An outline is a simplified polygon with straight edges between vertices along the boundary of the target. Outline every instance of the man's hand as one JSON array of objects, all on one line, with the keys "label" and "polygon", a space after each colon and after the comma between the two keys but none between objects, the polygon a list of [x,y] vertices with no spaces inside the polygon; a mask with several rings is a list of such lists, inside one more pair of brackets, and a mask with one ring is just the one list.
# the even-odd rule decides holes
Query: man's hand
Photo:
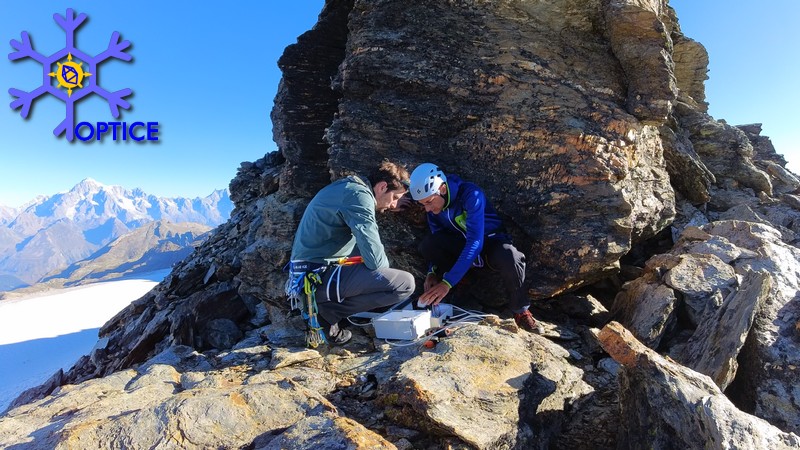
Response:
[{"label": "man's hand", "polygon": [[395,212],[401,212],[411,206],[414,202],[409,193],[404,194],[397,202],[395,207],[388,211]]},{"label": "man's hand", "polygon": [[450,287],[447,283],[443,282],[439,282],[430,289],[426,290],[419,298],[419,303],[426,305],[434,305],[439,304],[450,291]]},{"label": "man's hand", "polygon": [[424,292],[426,292],[432,288],[441,281],[440,277],[434,273],[429,273],[426,277],[424,283],[423,288],[424,286]]}]

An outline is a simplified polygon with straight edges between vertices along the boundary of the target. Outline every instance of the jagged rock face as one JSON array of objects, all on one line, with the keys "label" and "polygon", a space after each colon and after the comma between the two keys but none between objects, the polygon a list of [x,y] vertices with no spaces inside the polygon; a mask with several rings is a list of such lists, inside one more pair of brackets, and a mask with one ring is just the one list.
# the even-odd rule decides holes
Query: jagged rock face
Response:
[{"label": "jagged rock face", "polygon": [[678,97],[684,102],[690,104],[701,112],[708,112],[708,104],[705,100],[705,82],[708,78],[709,55],[703,45],[686,36],[681,32],[677,17],[673,9],[669,8],[664,12],[669,18],[664,22],[671,26],[670,33],[672,44],[672,61],[674,65],[674,72],[678,89]]},{"label": "jagged rock face", "polygon": [[[356,2],[350,17],[347,51],[333,86],[342,93],[338,114],[325,135],[330,145],[330,166],[335,175],[368,169],[377,157],[395,157],[412,165],[429,160],[482,186],[509,224],[521,234],[518,244],[528,254],[533,297],[545,297],[603,277],[633,242],[653,235],[674,217],[674,199],[662,155],[663,149],[657,128],[644,124],[626,111],[632,109],[625,80],[636,72],[637,79],[668,82],[672,75],[663,59],[669,41],[656,11],[634,5],[640,16],[628,18],[593,1],[563,2],[417,2],[412,10],[401,2]],[[640,47],[651,48],[656,62],[621,69],[616,48],[604,37],[606,29],[623,20],[653,31],[660,39],[642,40]],[[671,104],[673,89],[649,92],[648,101]],[[622,41],[634,32],[621,25],[615,36]],[[668,108],[658,116],[665,120]]]},{"label": "jagged rock face", "polygon": [[[800,250],[783,242],[777,229],[760,224],[740,221],[722,221],[686,229],[670,253],[653,257],[647,263],[644,276],[626,284],[616,298],[614,307],[621,321],[646,345],[668,351],[675,360],[710,377],[722,390],[729,388],[727,392],[737,405],[786,431],[800,432],[800,398],[795,391],[800,379],[795,361],[800,360],[800,350],[796,343],[796,324],[800,316],[799,299]],[[676,324],[681,321],[683,332],[688,338],[681,339]]]},{"label": "jagged rock face", "polygon": [[614,359],[624,366],[620,382],[621,431],[617,449],[639,449],[646,443],[649,448],[674,448],[697,449],[713,448],[762,449],[792,449],[800,447],[800,438],[797,434],[782,431],[768,422],[741,412],[726,398],[710,378],[666,359],[639,342],[618,323],[612,322],[600,332],[599,337],[603,346]]},{"label": "jagged rock face", "polygon": [[764,162],[768,161],[780,165],[781,167],[785,167],[787,163],[785,158],[781,155],[777,153],[770,139],[765,136],[761,136],[762,124],[756,123],[757,124],[742,125],[736,126],[745,133],[750,140],[759,161]]},{"label": "jagged rock face", "polygon": [[689,131],[691,141],[695,150],[709,170],[718,178],[726,178],[734,181],[745,187],[751,188],[757,192],[763,192],[772,196],[772,184],[768,175],[756,167],[753,162],[754,150],[746,134],[741,130],[721,122],[714,121],[711,117],[706,114],[690,108],[684,104],[680,104],[676,112],[682,127]]},{"label": "jagged rock face", "polygon": [[604,3],[607,29],[607,34],[615,55],[624,69],[627,79],[627,106],[629,112],[644,121],[660,124],[667,120],[677,96],[677,84],[672,52],[673,46],[669,29],[673,20],[668,14],[669,9],[666,3],[659,0],[609,0]]},{"label": "jagged rock face", "polygon": [[328,145],[323,139],[324,129],[329,126],[337,109],[341,93],[330,89],[330,81],[344,57],[348,30],[348,15],[353,5],[353,0],[328,0],[314,28],[300,36],[297,43],[287,47],[278,64],[283,73],[272,113],[274,139],[286,160],[281,177],[281,193],[288,197],[312,197],[320,187],[330,182],[327,151]]}]

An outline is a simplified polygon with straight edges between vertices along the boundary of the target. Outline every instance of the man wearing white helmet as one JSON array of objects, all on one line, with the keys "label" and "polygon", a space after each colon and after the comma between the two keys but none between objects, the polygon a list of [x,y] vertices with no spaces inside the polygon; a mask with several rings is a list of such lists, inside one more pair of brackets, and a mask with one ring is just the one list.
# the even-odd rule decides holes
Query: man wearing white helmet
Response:
[{"label": "man wearing white helmet", "polygon": [[462,180],[454,174],[445,175],[435,164],[423,163],[411,173],[409,191],[413,199],[425,208],[431,233],[423,239],[419,247],[420,251],[430,265],[424,284],[424,292],[419,299],[421,304],[429,305],[438,304],[463,277],[471,267],[486,267],[499,272],[508,289],[516,323],[521,327],[531,332],[542,333],[543,329],[528,310],[530,302],[525,285],[525,256],[515,248],[504,228],[501,220],[481,189],[477,185]]}]

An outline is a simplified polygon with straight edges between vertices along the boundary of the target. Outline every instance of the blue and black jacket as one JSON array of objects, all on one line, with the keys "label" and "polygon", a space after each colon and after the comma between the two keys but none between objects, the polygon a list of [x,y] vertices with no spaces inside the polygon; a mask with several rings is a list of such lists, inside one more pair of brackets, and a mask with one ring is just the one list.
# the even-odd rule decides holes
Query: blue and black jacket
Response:
[{"label": "blue and black jacket", "polygon": [[[483,191],[474,183],[463,181],[456,175],[446,174],[448,191],[445,201],[445,207],[439,214],[427,213],[428,224],[432,233],[457,233],[464,237],[466,242],[462,251],[453,267],[441,277],[451,287],[458,283],[473,265],[480,267],[484,264],[480,255],[486,238],[510,240],[496,211],[488,201]],[[429,272],[434,272],[436,268],[429,266]]]}]

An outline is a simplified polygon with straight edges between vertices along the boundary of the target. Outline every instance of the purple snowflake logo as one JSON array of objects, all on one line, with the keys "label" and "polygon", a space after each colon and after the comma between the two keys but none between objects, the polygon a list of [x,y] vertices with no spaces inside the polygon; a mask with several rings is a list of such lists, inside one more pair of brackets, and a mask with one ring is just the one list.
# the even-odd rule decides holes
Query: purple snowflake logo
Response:
[{"label": "purple snowflake logo", "polygon": [[25,30],[21,34],[21,41],[11,40],[10,44],[16,51],[9,53],[8,57],[12,61],[30,58],[40,63],[43,68],[42,85],[31,92],[27,92],[12,88],[8,92],[15,98],[9,106],[14,110],[21,108],[20,114],[25,120],[29,115],[34,101],[47,92],[65,102],[66,108],[66,117],[52,132],[56,136],[66,133],[67,141],[73,141],[75,137],[75,103],[93,93],[102,97],[107,101],[112,115],[115,119],[120,117],[119,108],[127,109],[131,106],[124,98],[132,94],[132,90],[127,88],[114,92],[109,92],[97,84],[97,66],[111,57],[130,62],[132,57],[124,51],[132,44],[128,41],[121,41],[119,32],[112,33],[108,48],[103,52],[94,57],[87,55],[75,47],[75,32],[87,18],[87,14],[80,14],[76,17],[73,9],[67,9],[66,16],[53,14],[54,21],[66,32],[66,46],[49,57],[34,51],[30,36]]}]

